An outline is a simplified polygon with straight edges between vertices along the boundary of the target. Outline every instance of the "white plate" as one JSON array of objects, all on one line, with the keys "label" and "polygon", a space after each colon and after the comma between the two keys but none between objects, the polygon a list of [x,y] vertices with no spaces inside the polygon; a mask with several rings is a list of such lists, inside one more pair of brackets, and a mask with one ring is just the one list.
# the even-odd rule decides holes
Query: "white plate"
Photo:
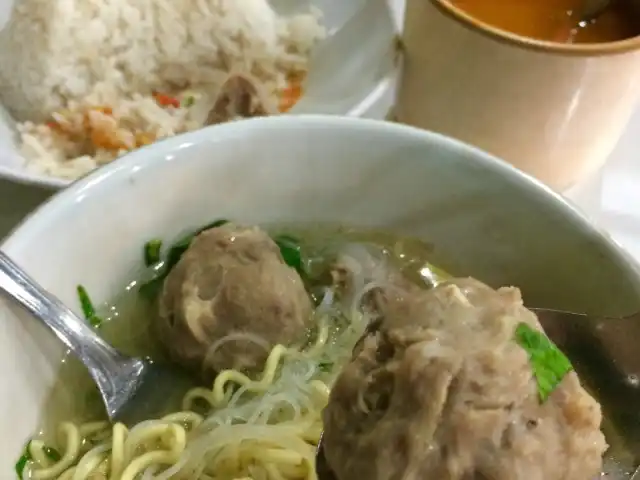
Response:
[{"label": "white plate", "polygon": [[[277,11],[286,12],[300,9],[302,4],[312,5],[322,11],[329,36],[313,52],[305,95],[291,111],[291,113],[318,113],[365,117],[380,116],[380,110],[386,108],[396,75],[396,52],[394,46],[396,28],[387,0],[296,0],[272,0]],[[24,161],[18,152],[15,136],[15,122],[0,104],[0,177],[11,181],[58,189],[69,185],[71,181],[30,172],[24,167]],[[0,26],[4,24],[9,15],[13,0],[0,0]]]}]

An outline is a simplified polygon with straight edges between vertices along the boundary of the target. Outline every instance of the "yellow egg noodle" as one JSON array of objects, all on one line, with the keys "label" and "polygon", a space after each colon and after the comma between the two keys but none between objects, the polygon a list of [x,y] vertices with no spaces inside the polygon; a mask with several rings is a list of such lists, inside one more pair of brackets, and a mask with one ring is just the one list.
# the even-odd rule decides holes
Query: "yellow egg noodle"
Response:
[{"label": "yellow egg noodle", "polygon": [[[95,422],[78,425],[67,422],[60,424],[58,433],[61,458],[55,463],[46,455],[44,442],[36,439],[29,444],[30,461],[22,478],[37,480],[196,480],[315,480],[314,460],[316,447],[322,430],[321,412],[327,402],[330,388],[341,366],[350,356],[352,347],[363,332],[368,321],[362,311],[350,308],[346,314],[331,306],[333,296],[329,291],[316,313],[318,319],[314,342],[307,348],[293,348],[277,345],[271,350],[259,379],[252,379],[238,370],[226,370],[218,374],[211,389],[194,388],[186,393],[181,411],[156,420],[145,421],[129,429],[121,423]],[[196,412],[196,406],[205,403],[209,412],[203,416]]]}]

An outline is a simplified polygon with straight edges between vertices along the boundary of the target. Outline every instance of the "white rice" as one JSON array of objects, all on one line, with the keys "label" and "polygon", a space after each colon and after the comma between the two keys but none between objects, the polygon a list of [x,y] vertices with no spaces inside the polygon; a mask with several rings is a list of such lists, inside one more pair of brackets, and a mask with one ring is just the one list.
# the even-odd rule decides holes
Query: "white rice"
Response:
[{"label": "white rice", "polygon": [[[97,107],[107,107],[121,138],[148,136],[153,140],[202,127],[206,115],[203,105],[210,106],[229,74],[236,72],[251,75],[272,103],[276,106],[280,92],[287,87],[290,74],[303,75],[307,70],[310,49],[325,35],[316,11],[284,17],[277,15],[266,0],[17,0],[10,21],[0,34],[0,99],[17,120],[22,152],[30,170],[65,178],[74,179],[140,144],[126,142],[127,148],[86,151],[86,142],[51,127],[51,120],[81,127],[92,114],[98,122],[113,121],[90,112]],[[170,92],[176,98],[197,97],[194,106],[160,106],[152,92]]]}]

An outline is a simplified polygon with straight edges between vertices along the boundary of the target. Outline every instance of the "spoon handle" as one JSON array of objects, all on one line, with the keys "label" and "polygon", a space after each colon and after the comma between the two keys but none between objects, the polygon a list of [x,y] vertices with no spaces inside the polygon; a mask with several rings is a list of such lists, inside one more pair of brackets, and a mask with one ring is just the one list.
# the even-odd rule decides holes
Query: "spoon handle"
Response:
[{"label": "spoon handle", "polygon": [[4,253],[0,250],[0,290],[5,292],[7,296],[14,300],[53,331],[56,335],[85,365],[103,393],[110,394],[113,388],[112,379],[114,373],[120,372],[129,360],[97,335],[97,333],[60,301],[40,286]]}]

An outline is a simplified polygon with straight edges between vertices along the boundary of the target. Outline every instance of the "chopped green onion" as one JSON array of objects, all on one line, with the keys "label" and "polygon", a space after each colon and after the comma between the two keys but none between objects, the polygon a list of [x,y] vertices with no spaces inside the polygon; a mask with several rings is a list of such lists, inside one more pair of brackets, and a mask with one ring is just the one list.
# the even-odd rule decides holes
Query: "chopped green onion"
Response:
[{"label": "chopped green onion", "polygon": [[182,107],[191,107],[195,102],[195,98],[193,95],[189,95],[185,97],[182,102]]},{"label": "chopped green onion", "polygon": [[83,314],[85,318],[89,318],[95,315],[95,310],[86,290],[82,285],[78,285],[77,288],[78,295],[82,310]]},{"label": "chopped green onion", "polygon": [[199,230],[198,233],[200,233],[206,230],[213,228],[219,227],[228,223],[229,223],[229,220],[223,219],[219,219],[207,225]]},{"label": "chopped green onion", "polygon": [[159,262],[161,257],[160,254],[161,253],[162,241],[158,239],[154,239],[147,242],[144,246],[144,260],[147,267],[151,266]]},{"label": "chopped green onion", "polygon": [[545,402],[553,391],[557,388],[563,379],[573,368],[569,360],[557,346],[543,333],[533,328],[526,323],[520,322],[515,331],[516,342],[527,352],[536,382],[541,403]]},{"label": "chopped green onion", "polygon": [[15,469],[18,479],[21,480],[23,479],[24,469],[26,468],[27,462],[31,460],[31,456],[30,454],[29,447],[31,442],[29,441],[26,445],[23,453],[18,460],[15,465]]},{"label": "chopped green onion", "polygon": [[86,290],[82,285],[77,285],[77,291],[79,300],[83,314],[86,320],[94,327],[99,327],[102,322],[102,320],[96,313],[95,309],[91,300]]},{"label": "chopped green onion", "polygon": [[290,243],[297,244],[299,243],[299,239],[291,235],[287,234],[281,234],[276,237],[276,239],[282,240],[281,241]]},{"label": "chopped green onion", "polygon": [[[160,292],[165,279],[181,258],[191,244],[195,236],[207,230],[221,226],[229,222],[225,219],[220,219],[204,226],[192,233],[186,235],[171,246],[167,254],[165,262],[162,271],[149,281],[141,285],[139,290],[142,295],[149,299],[155,299]],[[290,235],[283,234],[275,237],[274,240],[280,250],[285,263],[296,270],[304,278],[305,272],[300,244],[298,239]],[[147,262],[147,246],[154,242],[161,242],[158,240],[152,240],[145,245],[145,263],[149,266]]]},{"label": "chopped green onion", "polygon": [[301,276],[304,276],[305,272],[303,264],[303,258],[299,240],[289,235],[279,235],[274,238],[275,243],[278,245],[285,263],[296,270]]},{"label": "chopped green onion", "polygon": [[147,282],[141,285],[139,291],[143,296],[149,299],[155,299],[160,292],[165,279],[189,247],[195,236],[207,230],[221,226],[229,222],[225,219],[219,219],[198,229],[198,230],[185,236],[172,245],[167,254],[166,260],[162,270],[159,274]]},{"label": "chopped green onion", "polygon": [[187,235],[175,243],[168,252],[165,268],[167,276],[169,271],[177,264],[181,257],[188,248],[195,237],[201,233],[207,230],[221,226],[229,222],[228,220],[220,219],[204,226],[192,233]]},{"label": "chopped green onion", "polygon": [[[23,453],[16,463],[15,468],[16,473],[19,480],[23,480],[24,470],[28,462],[32,459],[30,451],[31,440],[25,446]],[[57,462],[62,458],[59,452],[55,449],[51,447],[45,446],[43,449],[44,454],[52,461]]]}]

